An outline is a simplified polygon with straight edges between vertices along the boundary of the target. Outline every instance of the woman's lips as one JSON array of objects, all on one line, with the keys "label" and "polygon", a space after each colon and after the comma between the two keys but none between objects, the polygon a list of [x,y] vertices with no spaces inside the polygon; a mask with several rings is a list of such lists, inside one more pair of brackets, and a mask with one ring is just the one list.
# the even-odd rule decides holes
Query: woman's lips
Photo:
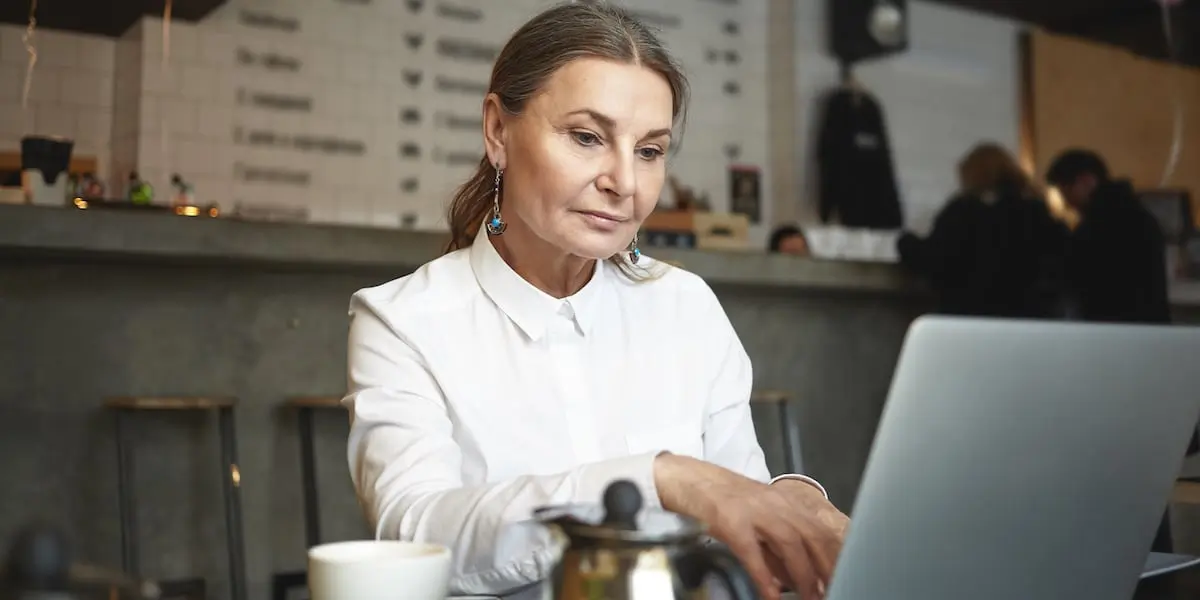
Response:
[{"label": "woman's lips", "polygon": [[601,212],[593,211],[578,211],[591,226],[604,231],[614,231],[628,220],[622,217]]}]

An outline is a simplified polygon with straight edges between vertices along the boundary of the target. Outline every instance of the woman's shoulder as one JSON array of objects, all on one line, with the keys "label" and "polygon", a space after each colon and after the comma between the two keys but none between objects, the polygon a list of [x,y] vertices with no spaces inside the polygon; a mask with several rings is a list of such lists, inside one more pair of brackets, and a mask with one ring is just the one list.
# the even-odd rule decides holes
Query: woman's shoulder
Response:
[{"label": "woman's shoulder", "polygon": [[363,288],[354,293],[351,300],[351,311],[364,306],[379,313],[391,312],[402,306],[404,314],[410,317],[452,309],[470,300],[478,289],[470,264],[468,251],[464,249],[448,253],[421,266],[411,273],[379,285]]}]

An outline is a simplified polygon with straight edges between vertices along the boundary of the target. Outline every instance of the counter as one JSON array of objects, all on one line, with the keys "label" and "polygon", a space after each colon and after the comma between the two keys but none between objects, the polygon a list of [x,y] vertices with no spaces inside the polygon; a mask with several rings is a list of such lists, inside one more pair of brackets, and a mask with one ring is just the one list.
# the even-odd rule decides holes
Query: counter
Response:
[{"label": "counter", "polygon": [[[0,206],[0,253],[28,256],[67,257],[188,264],[245,265],[273,265],[316,269],[408,271],[440,255],[447,239],[446,234],[388,229],[311,224],[253,222],[222,218],[182,217],[169,214],[121,210],[84,210],[21,206]],[[740,285],[907,294],[918,293],[919,288],[894,265],[811,260],[759,252],[718,252],[649,247],[646,254],[681,265],[716,285]]]},{"label": "counter", "polygon": [[[255,265],[350,271],[409,271],[441,254],[447,239],[444,233],[320,224],[251,222],[227,218],[190,218],[161,213],[118,210],[81,210],[0,204],[0,256],[64,257],[202,265]],[[647,254],[682,266],[717,286],[751,286],[790,290],[822,290],[904,295],[923,294],[923,287],[892,264],[806,259],[760,252],[705,251],[649,247]],[[1200,281],[1176,284],[1171,291],[1172,304],[1182,307],[1200,307]]]}]

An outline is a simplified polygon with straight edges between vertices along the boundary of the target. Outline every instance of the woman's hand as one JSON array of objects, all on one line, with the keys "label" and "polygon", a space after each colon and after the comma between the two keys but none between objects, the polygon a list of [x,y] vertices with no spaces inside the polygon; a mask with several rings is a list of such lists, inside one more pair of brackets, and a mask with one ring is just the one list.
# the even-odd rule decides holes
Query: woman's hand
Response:
[{"label": "woman's hand", "polygon": [[[839,553],[850,522],[849,518],[829,502],[822,492],[814,486],[801,480],[783,479],[769,486],[772,493],[782,495],[795,512],[799,512],[808,515],[837,536],[837,549]],[[797,586],[791,577],[786,564],[781,564],[781,557],[773,554],[768,559],[772,572],[791,589],[801,590],[805,588]],[[830,577],[822,580],[818,593],[824,596],[824,588],[832,577],[830,572]],[[837,553],[832,557],[836,564]]]},{"label": "woman's hand", "polygon": [[708,525],[710,534],[727,545],[742,563],[766,600],[778,600],[781,586],[790,587],[806,599],[821,598],[832,575],[848,520],[828,502],[815,487],[800,481],[782,481],[771,487],[710,463],[682,456],[663,454],[655,462],[656,485],[664,508],[700,520]]}]

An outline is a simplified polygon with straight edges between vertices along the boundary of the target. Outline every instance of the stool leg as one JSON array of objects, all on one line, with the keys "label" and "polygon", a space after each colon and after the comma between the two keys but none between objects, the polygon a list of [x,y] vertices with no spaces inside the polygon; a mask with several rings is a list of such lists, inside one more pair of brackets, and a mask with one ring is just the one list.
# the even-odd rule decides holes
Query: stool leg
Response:
[{"label": "stool leg", "polygon": [[121,533],[122,555],[122,568],[129,575],[136,576],[140,574],[139,555],[137,545],[136,512],[136,500],[134,486],[134,465],[132,447],[127,437],[130,424],[126,421],[129,417],[122,409],[114,412],[117,456],[118,484],[118,497]]},{"label": "stool leg", "polygon": [[228,550],[232,600],[246,600],[247,594],[246,590],[243,533],[240,491],[240,474],[238,466],[236,437],[233,412],[231,407],[220,408],[218,415],[221,447],[221,462]]},{"label": "stool leg", "polygon": [[796,424],[792,420],[790,402],[780,402],[779,407],[779,416],[781,423],[781,431],[785,456],[785,467],[788,473],[798,474],[800,469],[799,451],[800,447],[795,428]]},{"label": "stool leg", "polygon": [[309,407],[301,407],[298,411],[298,418],[302,465],[303,494],[306,539],[307,545],[310,549],[320,543],[320,529],[317,485],[316,480],[313,423],[313,409]]}]

